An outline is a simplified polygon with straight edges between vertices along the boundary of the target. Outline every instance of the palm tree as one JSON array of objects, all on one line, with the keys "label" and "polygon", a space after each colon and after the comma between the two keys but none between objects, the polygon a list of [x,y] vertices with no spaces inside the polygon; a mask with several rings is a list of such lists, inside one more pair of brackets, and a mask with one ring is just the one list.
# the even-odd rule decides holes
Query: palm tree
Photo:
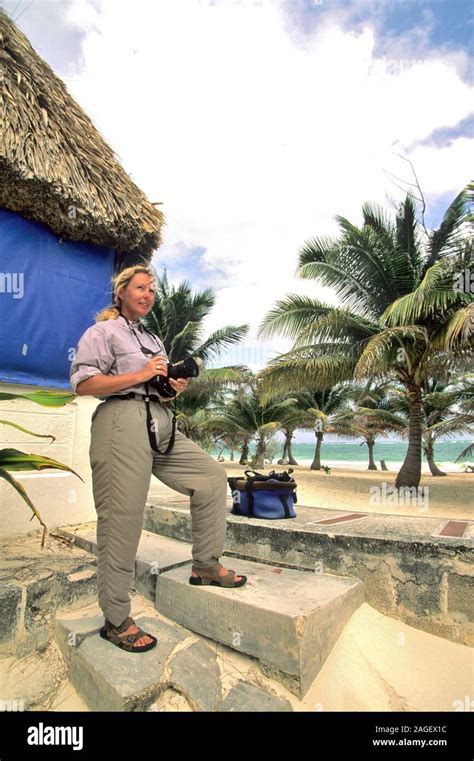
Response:
[{"label": "palm tree", "polygon": [[335,307],[309,297],[292,295],[279,302],[262,321],[260,335],[269,336],[279,333],[294,339],[293,350],[272,360],[264,374],[264,387],[268,396],[277,395],[282,388],[323,388],[348,379],[379,379],[391,376],[402,383],[409,400],[409,444],[405,460],[397,477],[396,486],[418,486],[421,474],[422,417],[421,396],[429,362],[439,355],[460,354],[472,346],[474,319],[472,295],[454,287],[454,274],[472,266],[472,253],[468,244],[465,223],[469,197],[464,191],[456,197],[448,209],[440,226],[423,239],[413,198],[408,194],[394,222],[377,205],[363,204],[363,224],[360,229],[341,216],[337,217],[341,230],[339,239],[315,238],[306,243],[299,256],[299,276],[333,288],[340,299],[340,306]]},{"label": "palm tree", "polygon": [[281,458],[282,462],[287,460],[289,465],[299,465],[293,456],[292,447],[292,442],[296,430],[307,428],[312,419],[306,408],[302,398],[299,394],[294,397],[296,401],[295,405],[287,409],[282,416],[281,421],[281,430],[284,435],[284,440],[282,456]]},{"label": "palm tree", "polygon": [[[254,438],[256,442],[256,453],[257,467],[264,467],[264,461],[266,448],[272,436],[282,425],[282,419],[291,420],[290,410],[296,408],[297,400],[292,398],[265,403],[258,396],[256,378],[244,388],[240,388],[233,392],[232,398],[214,407],[209,413],[208,429],[217,432],[221,435],[232,434],[240,434],[247,443]],[[295,409],[295,416],[300,412]]]},{"label": "palm tree", "polygon": [[179,396],[177,419],[179,429],[187,436],[206,449],[212,446],[215,442],[207,428],[208,411],[211,405],[220,403],[225,400],[227,391],[232,388],[236,388],[245,383],[249,372],[246,367],[234,366],[236,367],[212,368],[201,371],[200,375],[190,383],[185,393]]},{"label": "palm tree", "polygon": [[474,388],[473,383],[466,378],[456,384],[444,383],[441,379],[431,378],[427,382],[423,399],[423,407],[425,422],[423,433],[423,448],[432,476],[442,476],[446,475],[436,464],[434,457],[434,446],[437,440],[456,436],[461,433],[471,433],[474,423]]},{"label": "palm tree", "polygon": [[325,433],[335,433],[333,423],[338,414],[347,402],[352,390],[351,384],[345,383],[337,386],[301,392],[298,396],[300,406],[304,410],[306,421],[301,427],[307,430],[313,430],[316,438],[315,453],[310,469],[315,470],[321,470],[321,451]]},{"label": "palm tree", "polygon": [[[459,455],[456,459],[455,462],[460,462],[467,457],[473,456],[474,452],[474,442],[471,442]],[[468,466],[471,467],[473,466]]]},{"label": "palm tree", "polygon": [[[170,362],[176,362],[189,356],[198,357],[206,363],[217,360],[220,353],[228,347],[237,343],[248,333],[249,325],[236,326],[230,325],[213,332],[208,338],[204,340],[202,323],[215,304],[215,293],[209,288],[193,294],[190,283],[185,280],[176,287],[170,284],[165,270],[163,276],[157,279],[158,285],[153,308],[144,319],[145,326],[161,337]],[[202,412],[224,389],[240,383],[247,369],[236,367],[204,368],[179,398],[178,426],[183,433],[204,447],[210,447],[213,442],[206,429],[206,418]]]},{"label": "palm tree", "polygon": [[237,433],[224,433],[217,436],[214,443],[222,447],[219,453],[219,457],[226,448],[229,452],[229,458],[232,463],[235,459],[234,454],[236,450],[242,452],[247,443],[247,451],[245,459],[248,457],[248,441],[247,437]]},{"label": "palm tree", "polygon": [[161,337],[170,361],[175,362],[190,356],[199,357],[205,362],[216,358],[222,350],[240,341],[248,333],[249,325],[227,326],[212,333],[207,339],[203,341],[203,329],[202,322],[215,305],[215,295],[211,288],[193,294],[190,283],[184,280],[178,287],[170,286],[166,271],[159,280],[153,308],[144,319],[145,326]]},{"label": "palm tree", "polygon": [[[432,476],[442,476],[447,475],[438,466],[435,461],[435,443],[442,438],[452,438],[461,433],[470,433],[474,422],[474,410],[473,406],[474,390],[471,376],[467,375],[454,382],[453,377],[457,368],[461,372],[459,365],[452,367],[439,365],[430,367],[422,391],[422,445]],[[409,402],[401,387],[393,387],[392,392],[392,405],[394,410],[408,416],[409,412]]]},{"label": "palm tree", "polygon": [[390,386],[386,382],[371,387],[370,383],[362,392],[356,390],[352,396],[356,402],[355,408],[348,405],[346,409],[335,415],[333,422],[333,431],[340,435],[361,437],[368,448],[369,458],[368,470],[377,470],[373,454],[377,437],[384,437],[393,432],[401,433],[406,430],[407,420],[400,413],[394,404]]}]

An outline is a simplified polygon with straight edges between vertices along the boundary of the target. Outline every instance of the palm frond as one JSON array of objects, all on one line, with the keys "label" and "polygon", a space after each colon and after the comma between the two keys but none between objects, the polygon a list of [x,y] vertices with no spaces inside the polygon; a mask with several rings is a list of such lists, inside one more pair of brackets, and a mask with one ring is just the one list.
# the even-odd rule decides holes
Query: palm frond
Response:
[{"label": "palm frond", "polygon": [[441,343],[446,351],[454,351],[463,347],[468,348],[472,347],[474,340],[474,304],[472,303],[465,307],[457,310],[451,317],[448,322],[444,331],[440,335],[437,345]]},{"label": "palm frond", "polygon": [[378,332],[379,328],[377,324],[347,310],[332,308],[328,313],[323,315],[314,321],[308,323],[296,338],[295,348],[308,344],[316,344],[332,342],[347,343],[356,343],[361,347],[367,340]]},{"label": "palm frond", "polygon": [[418,279],[419,273],[423,263],[418,234],[418,224],[416,216],[416,204],[412,195],[407,194],[405,200],[401,206],[400,211],[397,217],[396,229],[397,251],[398,255],[402,258],[406,273],[404,290],[411,291],[415,285]]},{"label": "palm frond", "polygon": [[330,354],[315,357],[299,356],[297,352],[292,352],[272,360],[260,375],[261,379],[259,390],[262,398],[270,400],[286,392],[305,391],[309,389],[324,388],[351,378],[355,365],[355,359],[350,356],[345,356],[340,353]]},{"label": "palm frond", "polygon": [[308,325],[322,315],[327,315],[331,311],[333,307],[318,300],[309,297],[292,294],[288,296],[283,300],[277,302],[275,306],[264,318],[259,329],[259,336],[268,338],[278,334],[290,338],[295,338],[304,330],[306,330]]},{"label": "palm frond", "polygon": [[402,365],[404,361],[409,361],[409,354],[407,340],[420,343],[425,347],[428,345],[428,335],[425,328],[411,325],[387,328],[371,339],[366,346],[354,370],[354,378],[359,379],[367,377],[378,377],[394,369],[397,362],[397,352],[401,349],[403,358],[398,362]]},{"label": "palm frond", "polygon": [[222,351],[228,347],[238,343],[247,335],[249,328],[248,324],[237,326],[226,326],[214,332],[198,347],[193,352],[194,356],[200,357],[206,362],[218,356]]},{"label": "palm frond", "polygon": [[427,270],[421,282],[414,291],[396,300],[385,312],[381,317],[381,324],[389,326],[411,324],[431,318],[440,313],[445,313],[456,305],[468,300],[467,294],[460,293],[454,290],[450,268],[445,260],[440,260]]},{"label": "palm frond", "polygon": [[457,248],[460,234],[460,228],[465,220],[469,202],[469,196],[464,189],[453,201],[446,211],[442,222],[439,228],[431,233],[428,245],[428,254],[422,270],[422,276],[440,257],[449,255],[453,250],[453,248]]}]

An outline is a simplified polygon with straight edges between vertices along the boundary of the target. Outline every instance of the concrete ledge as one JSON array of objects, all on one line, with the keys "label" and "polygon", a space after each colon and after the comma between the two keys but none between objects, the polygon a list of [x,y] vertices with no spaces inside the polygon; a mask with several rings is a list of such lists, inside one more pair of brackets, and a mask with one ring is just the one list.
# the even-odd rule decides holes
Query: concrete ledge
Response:
[{"label": "concrete ledge", "polygon": [[359,580],[279,568],[241,560],[238,565],[238,573],[248,575],[248,582],[243,588],[227,589],[214,586],[195,587],[188,583],[192,564],[159,574],[156,590],[156,606],[159,612],[198,633],[259,659],[264,673],[268,676],[282,682],[292,693],[300,697],[306,693],[321,668],[350,617],[363,601],[363,585]]},{"label": "concrete ledge", "polygon": [[49,535],[45,549],[40,549],[40,533],[12,541],[3,542],[0,549],[1,558],[0,565],[0,656],[12,654],[23,657],[37,650],[46,648],[53,635],[55,613],[60,610],[73,609],[95,599],[97,594],[95,558],[79,549],[72,549]]},{"label": "concrete ledge", "polygon": [[137,625],[159,638],[159,643],[153,650],[140,654],[128,653],[108,643],[99,636],[99,631],[104,622],[102,618],[88,620],[57,617],[57,640],[63,655],[69,665],[69,677],[75,688],[91,710],[104,711],[142,711],[147,709],[159,695],[164,686],[162,682],[166,661],[178,643],[186,639],[186,633],[155,619],[142,617],[136,619]]},{"label": "concrete ledge", "polygon": [[[290,520],[260,520],[228,515],[225,555],[233,557],[281,565],[286,567],[348,575],[361,579],[365,585],[366,601],[378,610],[417,628],[461,644],[474,646],[473,606],[471,597],[465,591],[471,587],[474,570],[474,522],[469,522],[462,538],[439,535],[449,519],[425,517],[352,513],[353,517],[347,520],[347,512],[297,506],[297,518]],[[190,510],[183,507],[156,503],[145,508],[145,525],[149,531],[192,541]],[[343,519],[338,523],[322,523],[333,519]]]},{"label": "concrete ledge", "polygon": [[[134,580],[134,587],[147,598],[154,601],[155,597],[156,581],[160,573],[189,562],[192,557],[190,544],[158,535],[144,530],[141,535],[135,563]],[[58,533],[74,542],[75,546],[80,547],[97,556],[96,524],[80,524],[72,527],[62,527],[58,529]]]},{"label": "concrete ledge", "polygon": [[102,639],[98,634],[103,624],[103,617],[89,612],[59,615],[56,622],[56,640],[66,665],[71,683],[90,709],[97,711],[131,712],[160,710],[160,701],[169,691],[178,693],[184,700],[187,709],[194,712],[257,711],[268,710],[293,711],[288,701],[259,688],[243,683],[230,690],[223,701],[223,680],[216,653],[206,643],[178,624],[162,620],[157,614],[134,616],[137,624],[158,638],[156,648],[142,654],[127,653]]}]

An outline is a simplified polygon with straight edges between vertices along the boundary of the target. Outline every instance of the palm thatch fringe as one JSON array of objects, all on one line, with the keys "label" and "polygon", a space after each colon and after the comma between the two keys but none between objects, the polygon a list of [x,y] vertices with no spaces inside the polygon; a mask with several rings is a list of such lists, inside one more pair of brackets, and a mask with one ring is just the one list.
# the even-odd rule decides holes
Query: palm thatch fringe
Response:
[{"label": "palm thatch fringe", "polygon": [[66,86],[37,54],[23,34],[6,14],[0,10],[0,68],[3,92],[0,103],[3,113],[3,133],[0,145],[0,206],[45,225],[62,238],[88,242],[116,250],[126,265],[150,260],[153,250],[160,244],[160,230],[164,216],[151,203],[125,172],[111,149],[89,119],[68,92]]}]

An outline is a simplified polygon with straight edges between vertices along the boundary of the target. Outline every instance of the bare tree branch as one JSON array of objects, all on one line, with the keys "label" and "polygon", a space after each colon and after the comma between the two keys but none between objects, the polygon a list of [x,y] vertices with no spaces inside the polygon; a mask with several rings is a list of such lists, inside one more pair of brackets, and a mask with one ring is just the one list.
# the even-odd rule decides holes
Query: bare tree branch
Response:
[{"label": "bare tree branch", "polygon": [[[418,178],[411,160],[397,153],[393,153],[409,164],[413,174],[415,180],[416,186],[421,196],[421,200],[419,199],[422,205],[421,216],[422,225],[426,235],[429,240],[429,234],[425,222],[425,218],[426,204],[423,192],[420,185]],[[412,183],[406,183],[410,185]]]}]

